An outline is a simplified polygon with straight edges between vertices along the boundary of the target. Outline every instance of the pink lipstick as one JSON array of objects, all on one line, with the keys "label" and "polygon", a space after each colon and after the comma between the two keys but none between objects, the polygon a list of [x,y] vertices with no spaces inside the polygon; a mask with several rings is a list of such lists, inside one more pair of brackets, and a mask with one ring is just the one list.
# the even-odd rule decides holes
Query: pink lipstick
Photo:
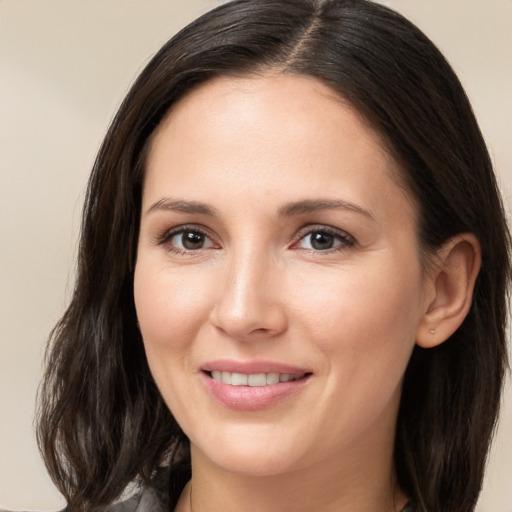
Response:
[{"label": "pink lipstick", "polygon": [[301,368],[285,364],[261,360],[242,362],[230,360],[215,360],[202,366],[201,377],[210,395],[221,404],[231,409],[243,411],[252,411],[266,408],[304,388],[313,373],[305,368]]}]

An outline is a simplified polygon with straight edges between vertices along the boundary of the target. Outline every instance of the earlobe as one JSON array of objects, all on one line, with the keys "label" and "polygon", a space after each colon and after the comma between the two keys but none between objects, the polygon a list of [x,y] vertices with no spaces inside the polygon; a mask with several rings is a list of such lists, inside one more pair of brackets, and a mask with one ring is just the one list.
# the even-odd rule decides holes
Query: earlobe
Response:
[{"label": "earlobe", "polygon": [[418,327],[416,338],[417,344],[424,348],[429,348],[439,345],[448,339],[457,329],[461,325],[471,306],[474,287],[481,264],[481,249],[478,239],[471,233],[464,233],[451,238],[440,248],[435,257],[435,261],[430,270],[428,278],[432,284],[432,291],[426,299],[425,312]]}]

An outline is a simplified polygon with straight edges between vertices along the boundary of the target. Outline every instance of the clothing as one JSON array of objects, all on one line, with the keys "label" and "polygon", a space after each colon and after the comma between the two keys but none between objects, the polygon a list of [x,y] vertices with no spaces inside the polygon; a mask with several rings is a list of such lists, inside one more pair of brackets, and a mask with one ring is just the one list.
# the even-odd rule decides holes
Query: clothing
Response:
[{"label": "clothing", "polygon": [[139,493],[126,501],[108,507],[104,512],[167,512],[168,510],[166,502],[162,497],[159,492],[152,488],[146,488],[143,492]]},{"label": "clothing", "polygon": [[[168,512],[169,510],[166,504],[168,500],[162,499],[159,492],[152,488],[148,488],[125,501],[105,507],[104,512]],[[10,512],[8,511],[0,508],[0,512]],[[65,512],[65,508],[64,510],[60,512]]]}]

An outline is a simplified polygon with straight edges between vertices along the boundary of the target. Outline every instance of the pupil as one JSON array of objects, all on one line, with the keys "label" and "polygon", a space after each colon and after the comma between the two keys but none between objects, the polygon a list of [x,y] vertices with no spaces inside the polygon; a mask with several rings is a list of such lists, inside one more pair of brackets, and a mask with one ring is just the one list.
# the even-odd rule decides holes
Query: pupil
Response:
[{"label": "pupil", "polygon": [[204,241],[204,235],[196,232],[185,232],[182,237],[182,241],[184,248],[189,249],[196,249],[201,247]]},{"label": "pupil", "polygon": [[334,240],[334,236],[327,233],[318,232],[313,234],[311,244],[314,249],[321,250],[326,250],[332,248]]}]

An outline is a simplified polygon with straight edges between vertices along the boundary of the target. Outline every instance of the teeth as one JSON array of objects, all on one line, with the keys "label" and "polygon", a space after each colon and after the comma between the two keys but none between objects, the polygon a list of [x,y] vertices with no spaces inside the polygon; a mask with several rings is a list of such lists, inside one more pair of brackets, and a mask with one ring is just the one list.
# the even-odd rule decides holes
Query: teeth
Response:
[{"label": "teeth", "polygon": [[232,373],[231,380],[231,384],[235,386],[244,385],[248,385],[248,375],[244,374],[236,373]]},{"label": "teeth", "polygon": [[275,384],[279,383],[279,373],[269,373],[267,374],[266,375],[266,384],[269,385]]},{"label": "teeth", "polygon": [[281,382],[287,382],[296,380],[304,377],[304,374],[268,373],[250,374],[246,374],[222,371],[212,371],[211,374],[212,379],[223,383],[235,386],[247,386],[258,387],[277,384]]},{"label": "teeth", "polygon": [[263,373],[259,374],[252,374],[248,375],[247,380],[248,378],[248,385],[253,387],[258,386],[265,386],[266,384],[266,375]]}]

